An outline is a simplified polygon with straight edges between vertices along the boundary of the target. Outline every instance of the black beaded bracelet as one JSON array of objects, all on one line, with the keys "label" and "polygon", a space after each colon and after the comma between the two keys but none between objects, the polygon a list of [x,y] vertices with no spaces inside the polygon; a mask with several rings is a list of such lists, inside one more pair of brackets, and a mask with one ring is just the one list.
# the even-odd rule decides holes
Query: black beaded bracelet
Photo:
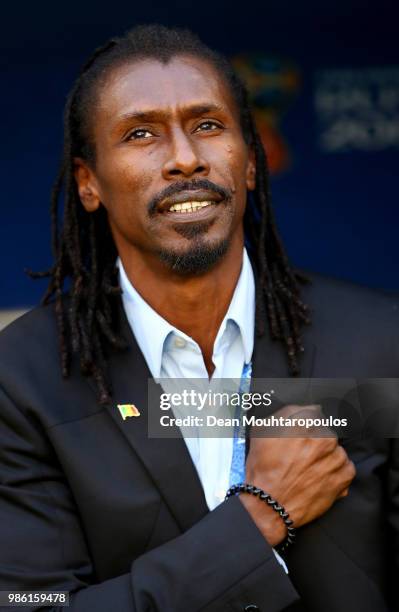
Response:
[{"label": "black beaded bracelet", "polygon": [[277,501],[272,498],[272,496],[256,486],[246,483],[242,483],[231,486],[226,494],[225,500],[235,495],[242,493],[249,493],[258,497],[279,514],[287,528],[288,533],[287,536],[283,542],[275,548],[279,553],[284,551],[291,545],[295,543],[296,531],[293,526],[293,522],[290,518],[284,507],[280,505]]}]

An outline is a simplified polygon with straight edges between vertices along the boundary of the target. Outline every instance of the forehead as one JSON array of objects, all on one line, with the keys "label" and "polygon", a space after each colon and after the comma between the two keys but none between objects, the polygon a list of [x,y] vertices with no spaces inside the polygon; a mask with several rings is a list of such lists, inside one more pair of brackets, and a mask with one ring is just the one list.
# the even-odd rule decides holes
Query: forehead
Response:
[{"label": "forehead", "polygon": [[238,110],[230,90],[225,80],[210,61],[182,55],[173,57],[169,62],[165,64],[158,60],[150,58],[133,60],[111,70],[100,88],[97,101],[97,107],[104,119],[108,116],[116,118],[128,113],[132,110],[147,111],[155,109],[174,110],[183,109],[195,104],[214,104],[221,107],[232,115],[238,120]]}]

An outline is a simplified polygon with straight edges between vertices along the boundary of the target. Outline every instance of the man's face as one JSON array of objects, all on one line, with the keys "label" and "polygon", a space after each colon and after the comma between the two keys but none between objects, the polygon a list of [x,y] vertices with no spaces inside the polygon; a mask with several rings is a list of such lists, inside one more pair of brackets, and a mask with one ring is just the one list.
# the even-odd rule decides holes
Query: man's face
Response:
[{"label": "man's face", "polygon": [[254,189],[255,171],[253,159],[244,140],[239,121],[238,109],[226,84],[210,62],[182,54],[174,58],[166,65],[154,59],[137,60],[114,69],[100,87],[91,126],[96,146],[96,160],[93,168],[78,159],[75,174],[83,204],[90,213],[102,205],[106,208],[111,229],[119,253],[123,261],[138,255],[156,263],[162,262],[179,273],[193,274],[205,271],[220,259],[234,241],[243,243],[243,221],[247,189]]}]

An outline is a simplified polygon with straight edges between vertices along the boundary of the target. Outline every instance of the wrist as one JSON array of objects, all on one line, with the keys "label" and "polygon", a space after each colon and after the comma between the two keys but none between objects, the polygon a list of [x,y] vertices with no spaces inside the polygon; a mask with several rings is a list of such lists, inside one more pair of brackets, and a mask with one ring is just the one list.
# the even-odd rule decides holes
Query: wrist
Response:
[{"label": "wrist", "polygon": [[260,503],[258,499],[250,495],[240,495],[239,498],[241,502],[264,537],[271,546],[274,547],[281,543],[287,537],[287,531],[286,527],[274,510],[264,504]]}]

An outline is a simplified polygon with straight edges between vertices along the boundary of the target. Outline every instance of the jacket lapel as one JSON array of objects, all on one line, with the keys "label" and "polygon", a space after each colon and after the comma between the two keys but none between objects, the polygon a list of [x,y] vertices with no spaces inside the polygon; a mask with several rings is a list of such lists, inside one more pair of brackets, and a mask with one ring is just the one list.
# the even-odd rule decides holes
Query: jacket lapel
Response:
[{"label": "jacket lapel", "polygon": [[[201,519],[208,511],[201,483],[179,428],[174,427],[175,439],[157,439],[148,437],[148,379],[152,378],[142,353],[132,333],[121,302],[119,309],[120,329],[129,346],[126,351],[114,352],[110,358],[110,372],[113,389],[113,399],[106,408],[109,414],[146,468],[168,507],[183,532]],[[118,409],[117,404],[134,404],[140,412],[140,416],[123,419]]]},{"label": "jacket lapel", "polygon": [[[272,340],[267,330],[261,338],[256,338],[255,341],[252,363],[252,378],[289,378],[287,359],[285,349],[281,341]],[[313,371],[316,354],[316,348],[310,339],[310,329],[304,329],[303,339],[305,351],[300,358],[300,378],[306,378],[311,377]]]},{"label": "jacket lapel", "polygon": [[[378,588],[365,572],[344,550],[344,546],[338,544],[330,534],[333,525],[338,521],[340,526],[339,532],[347,530],[349,526],[339,512],[340,508],[350,502],[349,498],[340,502],[323,516],[298,530],[298,542],[284,555],[288,566],[290,578],[301,596],[306,609],[318,610],[339,609],[345,612],[350,610],[359,609],[359,603],[364,612],[381,612],[386,609]],[[288,377],[285,353],[280,342],[274,342],[266,335],[256,341],[253,359],[253,379],[258,378],[280,379]],[[305,351],[300,363],[301,371],[300,378],[311,378],[315,365],[317,353],[316,346],[311,342],[312,328],[304,331],[304,343]],[[291,379],[293,386],[295,396],[295,379]],[[315,584],[320,586],[315,589]]]}]

